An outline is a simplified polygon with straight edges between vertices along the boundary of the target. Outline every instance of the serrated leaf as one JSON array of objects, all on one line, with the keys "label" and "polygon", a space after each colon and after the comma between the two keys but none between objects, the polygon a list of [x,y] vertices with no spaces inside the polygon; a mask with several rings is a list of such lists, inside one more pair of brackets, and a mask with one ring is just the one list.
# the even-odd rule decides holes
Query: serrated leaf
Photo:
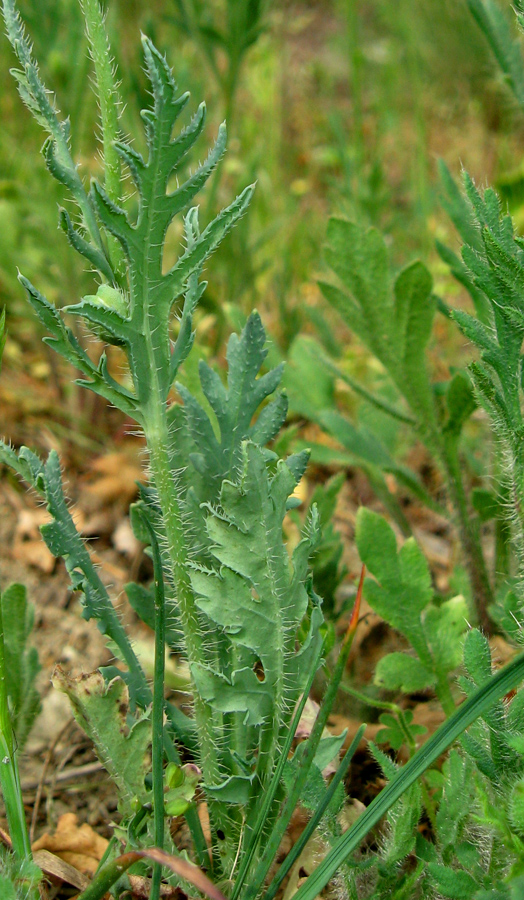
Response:
[{"label": "serrated leaf", "polygon": [[287,409],[285,398],[280,397],[262,409],[257,420],[253,420],[261,405],[278,387],[282,374],[282,365],[259,377],[259,373],[267,355],[265,331],[258,313],[254,312],[250,316],[240,336],[232,335],[229,340],[227,352],[228,372],[227,386],[223,385],[219,375],[204,362],[200,361],[199,372],[203,392],[214,414],[217,432],[207,412],[194,396],[182,384],[176,384],[183,400],[189,431],[198,460],[199,471],[204,479],[199,502],[216,502],[223,479],[232,477],[239,469],[241,462],[241,443],[248,438],[262,445],[275,436],[283,423]]},{"label": "serrated leaf", "polygon": [[[264,756],[269,757],[268,770],[275,764],[277,748],[290,713],[308,676],[312,660],[319,652],[321,614],[317,608],[312,610],[308,633],[298,642],[298,630],[308,609],[309,599],[305,584],[308,573],[308,559],[317,537],[315,515],[309,526],[309,531],[294,551],[291,566],[282,537],[282,524],[289,495],[293,492],[304,465],[298,460],[291,468],[281,460],[274,474],[269,473],[262,449],[250,442],[243,442],[241,475],[237,483],[223,481],[218,510],[210,507],[206,524],[215,563],[213,568],[194,566],[190,575],[198,607],[226,641],[222,656],[228,663],[222,668],[198,665],[192,672],[200,694],[219,713],[238,713],[244,728],[262,726],[261,730],[252,734],[251,756],[258,753],[258,768],[268,777],[263,765]],[[257,745],[266,731],[273,734],[271,747],[263,749]]]},{"label": "serrated leaf", "polygon": [[52,554],[57,557],[63,557],[71,580],[72,589],[83,592],[83,613],[85,618],[95,618],[101,631],[111,639],[129,668],[132,700],[143,708],[147,707],[151,701],[151,694],[144,675],[133,651],[129,639],[104,586],[98,575],[83,541],[76,528],[64,496],[59,458],[55,451],[51,451],[45,464],[35,454],[23,447],[18,454],[0,443],[0,457],[16,469],[45,500],[52,520],[41,527],[42,536]]},{"label": "serrated leaf", "polygon": [[428,870],[436,887],[441,893],[445,897],[451,900],[472,900],[479,886],[470,874],[463,870],[452,869],[439,864],[430,862],[428,865]]},{"label": "serrated leaf", "polygon": [[[339,312],[346,318],[345,308],[349,311],[347,315],[347,322],[383,363],[388,368],[395,355],[392,336],[384,331],[384,322],[391,321],[393,314],[393,302],[390,289],[389,268],[386,247],[382,236],[375,230],[364,231],[361,227],[340,218],[332,218],[329,223],[327,235],[326,260],[351,295],[343,301],[338,293]],[[323,288],[326,298],[331,301],[334,297],[334,292]]]},{"label": "serrated leaf", "polygon": [[474,766],[472,759],[456,750],[452,750],[444,766],[445,781],[436,819],[439,842],[444,851],[449,846],[455,846],[470,815],[475,796]]},{"label": "serrated leaf", "polygon": [[422,613],[431,601],[433,594],[429,569],[423,554],[413,539],[408,539],[398,553],[396,538],[391,528],[382,517],[362,507],[357,514],[356,539],[360,557],[376,580],[366,579],[365,594],[372,608],[390,624],[406,636],[424,665],[431,669],[432,662],[422,623]]},{"label": "serrated leaf", "polygon": [[115,678],[107,685],[100,671],[75,677],[69,676],[58,665],[53,675],[53,683],[56,688],[66,693],[70,700],[76,720],[93,742],[98,756],[118,788],[122,815],[129,815],[132,810],[131,803],[136,796],[142,804],[148,799],[144,780],[150,768],[148,749],[151,742],[151,723],[148,716],[136,720],[129,728],[127,719],[128,709],[128,693],[126,684],[121,678]]}]

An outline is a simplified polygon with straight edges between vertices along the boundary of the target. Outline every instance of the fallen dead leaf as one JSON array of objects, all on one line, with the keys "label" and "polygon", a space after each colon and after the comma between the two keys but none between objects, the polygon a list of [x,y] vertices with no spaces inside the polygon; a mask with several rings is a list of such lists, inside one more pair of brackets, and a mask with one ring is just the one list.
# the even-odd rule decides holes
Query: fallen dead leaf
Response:
[{"label": "fallen dead leaf", "polygon": [[73,886],[82,891],[88,887],[90,880],[71,864],[66,862],[58,856],[44,849],[40,849],[33,852],[33,859],[36,865],[47,875]]},{"label": "fallen dead leaf", "polygon": [[96,872],[98,865],[104,854],[109,842],[98,834],[87,824],[78,825],[78,819],[75,813],[65,813],[59,818],[55,834],[44,833],[32,846],[33,851],[42,850],[48,850],[85,875],[92,875]]},{"label": "fallen dead leaf", "polygon": [[[91,503],[86,503],[92,508],[98,508],[106,504],[117,503],[125,507],[133,500],[137,493],[136,481],[144,481],[144,473],[135,449],[132,453],[123,451],[109,453],[95,459],[90,466],[92,481],[83,488],[91,499]],[[83,508],[84,503],[80,501]]]},{"label": "fallen dead leaf", "polygon": [[45,544],[39,530],[40,526],[49,522],[51,518],[47,510],[41,507],[35,508],[23,507],[19,510],[11,554],[12,558],[35,567],[48,574],[55,569],[55,558]]}]

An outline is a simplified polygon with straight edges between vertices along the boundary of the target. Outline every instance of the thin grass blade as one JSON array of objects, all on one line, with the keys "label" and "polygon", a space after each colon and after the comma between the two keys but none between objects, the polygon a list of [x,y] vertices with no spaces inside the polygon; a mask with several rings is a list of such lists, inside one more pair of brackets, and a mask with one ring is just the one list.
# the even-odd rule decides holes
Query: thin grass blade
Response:
[{"label": "thin grass blade", "polygon": [[347,857],[358,848],[363,839],[389,809],[404,793],[472,723],[498,700],[517,687],[524,678],[524,654],[520,654],[517,658],[502,669],[461,706],[437,731],[399,772],[373,801],[351,829],[341,837],[321,864],[307,879],[294,896],[296,900],[314,900],[320,893]]}]

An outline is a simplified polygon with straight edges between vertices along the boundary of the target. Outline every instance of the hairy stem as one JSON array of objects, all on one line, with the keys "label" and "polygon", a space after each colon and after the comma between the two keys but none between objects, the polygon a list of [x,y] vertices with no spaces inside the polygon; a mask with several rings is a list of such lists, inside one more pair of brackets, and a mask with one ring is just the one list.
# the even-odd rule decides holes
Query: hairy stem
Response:
[{"label": "hairy stem", "polygon": [[[158,392],[155,399],[152,395],[149,412],[144,415],[145,423],[144,429],[150,456],[150,466],[162,513],[181,623],[184,635],[184,644],[190,669],[205,662],[205,654],[194,595],[187,568],[188,551],[173,473],[170,467],[168,453],[169,437],[164,405]],[[195,722],[199,737],[201,760],[205,783],[211,787],[220,783],[220,773],[217,753],[213,737],[214,731],[211,710],[193,686],[193,699]],[[221,828],[227,834],[227,819],[224,805],[216,801],[210,801],[209,810],[215,830]],[[215,840],[214,847],[219,845]]]},{"label": "hairy stem", "polygon": [[477,518],[472,513],[465,493],[458,453],[447,446],[440,455],[442,466],[446,475],[448,493],[455,511],[456,525],[463,550],[473,595],[474,606],[477,616],[479,625],[486,635],[493,634],[493,623],[488,612],[488,607],[495,601],[481,545],[478,522]]},{"label": "hairy stem", "polygon": [[[161,558],[155,532],[146,515],[144,521],[150,536],[154,568],[155,598],[155,642],[154,681],[152,719],[152,766],[154,813],[154,839],[157,848],[164,849],[164,801],[163,778],[163,745],[164,733],[163,728],[165,677],[165,597]],[[159,900],[162,866],[154,863],[150,900]]]}]

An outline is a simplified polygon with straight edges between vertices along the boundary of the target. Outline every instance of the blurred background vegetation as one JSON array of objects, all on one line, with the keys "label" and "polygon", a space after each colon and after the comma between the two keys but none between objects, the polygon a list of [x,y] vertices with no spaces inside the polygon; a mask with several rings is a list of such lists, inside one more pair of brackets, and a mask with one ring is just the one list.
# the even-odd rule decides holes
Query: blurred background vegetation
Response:
[{"label": "blurred background vegetation", "polygon": [[[396,266],[420,255],[430,263],[438,293],[452,303],[460,302],[460,289],[434,250],[435,239],[454,245],[453,228],[440,204],[436,161],[442,157],[455,175],[463,164],[475,178],[500,185],[519,217],[524,172],[519,149],[524,132],[523,122],[500,81],[487,44],[472,19],[465,0],[319,0],[315,2],[247,0],[106,0],[108,21],[125,104],[125,129],[139,135],[139,109],[148,104],[137,37],[142,29],[168,54],[181,90],[190,90],[195,105],[205,96],[208,109],[208,140],[212,140],[221,119],[228,119],[229,150],[201,202],[204,221],[255,178],[259,182],[250,213],[213,258],[205,274],[209,281],[200,328],[207,334],[210,352],[217,352],[229,330],[240,325],[249,309],[259,308],[272,337],[272,356],[297,358],[296,336],[311,333],[330,355],[361,374],[371,364],[363,350],[346,339],[339,322],[322,298],[316,282],[323,270],[322,249],[329,214],[340,213],[384,231]],[[14,63],[7,41],[2,37],[0,171],[0,304],[7,306],[11,339],[4,364],[16,372],[30,366],[33,378],[49,381],[53,369],[15,277],[17,266],[57,305],[70,303],[93,290],[92,276],[82,268],[57,226],[57,205],[63,202],[62,189],[49,176],[39,152],[44,136],[21,103],[7,66]],[[86,180],[97,171],[96,104],[89,85],[90,66],[78,0],[20,0],[19,7],[33,41],[45,82],[56,91],[61,111],[71,117],[74,155]],[[436,363],[445,367],[448,339],[453,354],[457,346],[444,317],[437,330]],[[170,240],[173,256],[178,252],[180,233],[174,225]],[[512,26],[509,2],[499,0]],[[293,409],[293,378],[288,385]],[[303,342],[297,357],[304,360]]]}]

